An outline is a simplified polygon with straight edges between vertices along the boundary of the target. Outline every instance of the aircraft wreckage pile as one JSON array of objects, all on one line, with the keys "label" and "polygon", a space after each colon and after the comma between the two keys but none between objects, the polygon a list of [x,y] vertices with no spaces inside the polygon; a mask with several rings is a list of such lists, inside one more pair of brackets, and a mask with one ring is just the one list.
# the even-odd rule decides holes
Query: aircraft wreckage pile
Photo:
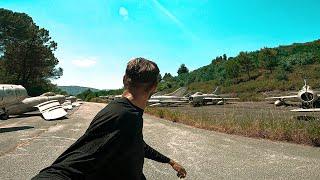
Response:
[{"label": "aircraft wreckage pile", "polygon": [[67,110],[71,110],[74,107],[80,106],[82,103],[82,101],[73,96],[67,97],[63,95],[56,95],[55,93],[49,92],[36,97],[29,97],[25,88],[20,85],[0,84],[0,119],[8,119],[10,115],[18,115],[32,111],[39,110],[45,120],[49,120],[58,119],[63,117],[67,115]]}]

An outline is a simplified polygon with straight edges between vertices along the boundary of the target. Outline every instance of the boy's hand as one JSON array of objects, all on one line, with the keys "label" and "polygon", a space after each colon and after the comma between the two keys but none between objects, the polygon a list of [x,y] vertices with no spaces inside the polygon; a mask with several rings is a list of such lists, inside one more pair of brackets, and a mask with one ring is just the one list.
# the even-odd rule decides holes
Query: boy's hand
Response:
[{"label": "boy's hand", "polygon": [[185,169],[179,164],[176,162],[172,160],[171,159],[169,163],[176,172],[177,170],[177,176],[180,178],[185,178],[187,173]]}]

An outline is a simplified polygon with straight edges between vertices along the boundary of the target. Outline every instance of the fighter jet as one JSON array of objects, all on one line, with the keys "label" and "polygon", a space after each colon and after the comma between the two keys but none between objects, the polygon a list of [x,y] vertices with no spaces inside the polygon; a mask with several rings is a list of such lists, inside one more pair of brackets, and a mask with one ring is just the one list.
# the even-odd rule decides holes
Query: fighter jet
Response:
[{"label": "fighter jet", "polygon": [[40,96],[34,97],[28,97],[27,91],[24,87],[20,85],[0,84],[0,119],[8,119],[10,115],[17,115],[32,111],[38,109],[43,116],[45,120],[49,120],[56,119],[63,117],[68,113],[63,109],[61,105],[65,100],[65,96],[61,95],[55,95],[46,93]]},{"label": "fighter jet", "polygon": [[212,92],[214,93],[209,94],[205,94],[201,92],[197,92],[193,94],[189,97],[189,103],[193,105],[194,107],[198,106],[207,105],[205,104],[221,105],[226,104],[224,103],[228,100],[239,100],[239,98],[223,97],[221,95],[217,95],[218,89],[220,87],[218,87]]},{"label": "fighter jet", "polygon": [[301,107],[302,108],[290,110],[296,112],[313,112],[320,111],[320,98],[319,100],[320,95],[319,92],[315,91],[308,85],[306,80],[304,80],[304,85],[300,91],[299,91],[294,95],[283,96],[273,97],[269,97],[265,98],[268,100],[272,100],[276,99],[277,100],[273,103],[277,106],[288,105],[287,100],[299,100],[301,103]]},{"label": "fighter jet", "polygon": [[108,102],[118,99],[119,99],[123,96],[121,95],[108,95],[106,96],[99,96],[99,98],[106,100]]},{"label": "fighter jet", "polygon": [[176,106],[189,103],[188,102],[188,98],[185,96],[182,95],[188,90],[184,87],[180,87],[182,88],[179,88],[173,92],[168,94],[160,95],[162,93],[157,93],[151,96],[151,97],[148,101],[148,105],[152,107],[155,106]]}]

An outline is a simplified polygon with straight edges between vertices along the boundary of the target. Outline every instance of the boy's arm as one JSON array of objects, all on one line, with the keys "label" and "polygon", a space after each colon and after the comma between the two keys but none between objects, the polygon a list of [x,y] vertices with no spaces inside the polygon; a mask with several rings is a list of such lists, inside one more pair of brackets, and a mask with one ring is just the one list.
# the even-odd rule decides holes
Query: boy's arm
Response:
[{"label": "boy's arm", "polygon": [[186,177],[187,172],[186,171],[182,166],[173,160],[165,156],[159,152],[154,149],[144,142],[144,144],[145,158],[146,158],[159,162],[163,163],[167,163],[171,165],[174,170],[177,171],[177,175],[179,178],[183,178]]}]

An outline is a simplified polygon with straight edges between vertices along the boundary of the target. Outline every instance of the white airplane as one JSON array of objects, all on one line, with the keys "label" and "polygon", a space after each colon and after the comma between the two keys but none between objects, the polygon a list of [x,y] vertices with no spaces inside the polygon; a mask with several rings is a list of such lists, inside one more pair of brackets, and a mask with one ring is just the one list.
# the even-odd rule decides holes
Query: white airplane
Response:
[{"label": "white airplane", "polygon": [[290,111],[297,112],[315,112],[320,111],[319,104],[320,106],[320,98],[319,100],[320,95],[319,92],[315,91],[308,85],[307,84],[306,80],[304,80],[304,85],[300,91],[296,92],[296,94],[294,95],[283,96],[273,97],[269,97],[265,99],[269,100],[273,100],[275,99],[277,100],[273,103],[277,106],[287,105],[288,103],[285,101],[290,100],[299,100],[301,103],[301,107],[303,108],[295,109],[294,109]]},{"label": "white airplane", "polygon": [[114,95],[100,96],[98,97],[103,99],[105,100],[110,101],[111,101],[122,98],[122,94],[120,95]]},{"label": "white airplane", "polygon": [[179,88],[173,92],[168,94],[162,95],[158,95],[161,93],[157,93],[153,95],[152,95],[148,101],[148,105],[152,107],[155,106],[175,106],[185,104],[189,103],[188,102],[188,98],[185,96],[182,95],[188,90],[184,87],[180,87],[182,88]]},{"label": "white airplane", "polygon": [[46,93],[40,96],[34,97],[28,97],[27,91],[24,87],[20,85],[0,84],[0,119],[8,119],[10,115],[17,115],[32,111],[38,109],[43,116],[45,120],[49,120],[56,119],[63,117],[68,113],[63,109],[61,105],[65,100],[65,96],[61,95],[55,95]]},{"label": "white airplane", "polygon": [[223,105],[228,100],[239,100],[239,98],[223,97],[221,95],[217,95],[218,89],[220,87],[218,87],[212,92],[214,93],[209,94],[205,94],[201,92],[197,92],[189,97],[189,103],[193,105],[194,107],[199,106],[205,105],[210,103],[214,105]]}]

